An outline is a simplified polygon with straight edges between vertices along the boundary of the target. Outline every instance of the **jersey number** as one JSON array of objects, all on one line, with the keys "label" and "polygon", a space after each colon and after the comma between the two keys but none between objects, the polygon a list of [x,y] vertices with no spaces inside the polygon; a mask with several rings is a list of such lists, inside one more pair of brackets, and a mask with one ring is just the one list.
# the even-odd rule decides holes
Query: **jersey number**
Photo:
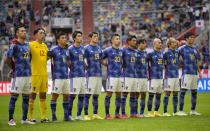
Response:
[{"label": "jersey number", "polygon": [[25,52],[24,54],[24,58],[27,59],[29,56],[29,52]]},{"label": "jersey number", "polygon": [[115,57],[115,62],[120,62],[120,57],[118,56]]}]

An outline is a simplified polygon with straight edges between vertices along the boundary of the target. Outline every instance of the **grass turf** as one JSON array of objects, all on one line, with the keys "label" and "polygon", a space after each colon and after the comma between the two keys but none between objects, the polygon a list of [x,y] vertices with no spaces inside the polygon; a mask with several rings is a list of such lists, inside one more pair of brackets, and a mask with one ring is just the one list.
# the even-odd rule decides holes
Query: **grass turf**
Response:
[{"label": "grass turf", "polygon": [[[8,108],[9,96],[0,96],[0,131],[26,131],[24,130],[31,131],[50,131],[57,130],[64,131],[62,130],[77,131],[118,131],[116,130],[125,131],[135,131],[133,130],[143,131],[147,130],[148,131],[177,131],[175,130],[184,131],[188,130],[191,131],[210,131],[210,126],[209,122],[210,120],[210,93],[198,93],[197,111],[203,114],[201,116],[171,117],[163,117],[147,118],[137,119],[115,120],[99,120],[83,121],[63,122],[63,118],[62,97],[60,96],[58,100],[57,108],[57,112],[58,122],[54,123],[38,123],[34,125],[21,125],[20,123],[22,112],[21,108],[21,104],[22,98],[20,96],[16,104],[15,114],[14,117],[16,121],[16,126],[12,127],[7,124],[8,120]],[[103,94],[99,98],[99,114],[104,117],[104,101],[105,93],[101,93]],[[190,110],[190,93],[187,93],[185,100],[185,110],[188,114]],[[48,109],[47,111],[47,115],[51,120],[50,100],[51,96],[48,94],[47,101],[47,105]],[[37,98],[36,102],[35,111],[34,115],[37,120],[39,120],[39,104]],[[115,96],[113,96],[111,100],[110,113],[114,115],[114,100]],[[168,110],[168,112],[172,114],[172,101],[170,96]],[[76,108],[77,100],[75,100],[74,102],[73,113],[75,117],[76,112]],[[92,114],[92,103],[90,100],[90,105],[89,114]],[[161,106],[159,110],[162,114],[163,108],[163,103],[161,100]],[[126,109],[128,115],[129,113],[129,109],[128,98],[127,101],[127,107]],[[147,113],[147,106],[144,113]]]}]

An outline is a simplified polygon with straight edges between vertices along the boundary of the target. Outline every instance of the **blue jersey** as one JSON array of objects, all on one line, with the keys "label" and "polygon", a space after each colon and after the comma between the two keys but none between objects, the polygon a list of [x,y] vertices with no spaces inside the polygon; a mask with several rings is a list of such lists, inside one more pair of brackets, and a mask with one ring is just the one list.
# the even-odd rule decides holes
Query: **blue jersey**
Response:
[{"label": "blue jersey", "polygon": [[102,72],[100,60],[101,60],[102,52],[101,48],[97,45],[98,46],[88,45],[85,48],[84,58],[85,58],[87,62],[87,75],[88,77],[93,76],[102,76]]},{"label": "blue jersey", "polygon": [[102,55],[102,59],[107,59],[108,61],[108,76],[111,77],[119,77],[121,76],[122,64],[122,51],[121,49],[117,49],[112,47],[109,47],[104,50],[103,51]]},{"label": "blue jersey", "polygon": [[123,76],[126,77],[136,78],[136,67],[137,51],[134,49],[132,49],[128,47],[129,48],[124,48],[123,51],[123,57],[122,55],[123,61]]},{"label": "blue jersey", "polygon": [[179,76],[178,70],[179,68],[179,62],[178,55],[178,51],[170,49],[169,49],[164,53],[163,57],[165,66],[165,77],[168,78],[178,78]]},{"label": "blue jersey", "polygon": [[137,57],[136,66],[136,70],[137,78],[148,78],[148,56],[146,52],[146,51],[137,50]]},{"label": "blue jersey", "polygon": [[154,51],[156,50],[153,51],[148,54],[149,68],[149,78],[152,79],[163,79],[163,55],[161,51]]},{"label": "blue jersey", "polygon": [[51,67],[52,72],[52,76],[53,80],[56,79],[68,79],[68,70],[67,55],[67,50],[68,52],[67,48],[63,48],[58,45],[49,51],[48,52],[48,56],[52,58],[52,69]]},{"label": "blue jersey", "polygon": [[182,72],[183,76],[184,74],[188,74],[197,75],[198,67],[198,61],[200,60],[200,56],[196,49],[193,47],[186,45],[184,45],[180,47],[179,50],[179,56],[181,60],[182,66]]},{"label": "blue jersey", "polygon": [[69,47],[68,50],[68,54],[67,52],[68,58],[68,60],[71,62],[70,77],[85,77],[85,70],[84,55],[84,47],[82,45],[79,47],[75,47],[77,46],[73,45]]},{"label": "blue jersey", "polygon": [[8,58],[12,58],[14,60],[15,68],[15,76],[20,77],[24,77],[31,76],[31,72],[30,57],[30,51],[28,43],[21,44],[19,43],[17,44],[11,44],[7,52],[7,56]]}]

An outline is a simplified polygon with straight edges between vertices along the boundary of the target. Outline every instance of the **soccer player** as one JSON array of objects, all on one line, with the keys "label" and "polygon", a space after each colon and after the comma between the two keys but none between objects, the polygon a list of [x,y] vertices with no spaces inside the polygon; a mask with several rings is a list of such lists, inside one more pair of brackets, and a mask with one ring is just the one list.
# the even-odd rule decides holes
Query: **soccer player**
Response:
[{"label": "soccer player", "polygon": [[124,84],[122,93],[121,104],[122,118],[128,118],[125,111],[126,103],[126,99],[129,92],[130,94],[130,117],[133,118],[137,118],[136,111],[136,96],[137,88],[136,71],[136,60],[137,56],[136,45],[136,40],[137,42],[136,36],[132,35],[129,35],[127,39],[128,46],[127,48],[123,48],[123,57],[122,55],[123,63],[123,78]]},{"label": "soccer player", "polygon": [[179,68],[178,51],[176,50],[177,46],[177,43],[175,38],[171,37],[168,39],[167,39],[166,43],[168,46],[168,48],[166,52],[164,52],[163,59],[164,60],[165,72],[164,87],[165,95],[163,100],[164,110],[163,116],[172,116],[167,112],[167,108],[170,94],[173,92],[173,115],[177,115],[177,111],[178,97],[178,93],[180,89],[179,82]]},{"label": "soccer player", "polygon": [[63,101],[64,117],[64,121],[70,121],[68,113],[69,103],[68,99],[70,90],[69,87],[70,83],[69,82],[68,75],[69,77],[68,71],[67,54],[68,48],[66,42],[67,44],[66,34],[61,32],[59,32],[56,36],[57,46],[52,49],[48,52],[48,56],[52,59],[52,78],[54,83],[53,85],[52,92],[51,105],[50,103],[52,114],[52,121],[56,121],[57,120],[56,113],[56,103],[57,99],[59,96],[59,94],[63,94]]},{"label": "soccer player", "polygon": [[86,84],[87,83],[85,92],[84,105],[84,111],[85,117],[84,115],[84,120],[90,120],[92,119],[88,116],[88,112],[89,100],[90,96],[92,95],[93,114],[95,114],[91,117],[94,119],[104,119],[98,115],[98,96],[99,96],[101,92],[102,82],[102,75],[101,62],[101,58],[102,52],[101,48],[97,45],[98,41],[98,34],[97,32],[93,32],[89,34],[90,42],[90,44],[85,47],[85,52],[84,57],[86,62],[87,68],[87,76],[86,74],[87,80]]},{"label": "soccer player", "polygon": [[[163,84],[163,55],[161,51],[162,47],[162,44],[160,39],[156,38],[153,41],[153,46],[154,50],[148,54],[149,70],[150,87],[149,88],[148,106],[148,112],[147,116],[150,117],[161,116],[161,115],[158,111],[158,110],[160,106],[161,92],[162,94],[163,88],[162,90]],[[154,94],[156,96],[155,103],[155,109],[154,113],[150,111],[152,111],[152,106]]]},{"label": "soccer player", "polygon": [[197,76],[198,73],[200,79],[202,77],[201,72],[199,66],[200,57],[198,52],[197,51],[193,46],[195,37],[191,32],[187,33],[185,34],[186,44],[180,47],[179,50],[179,55],[181,60],[182,72],[182,77],[180,94],[179,99],[180,100],[179,107],[179,112],[176,113],[180,116],[186,116],[187,114],[183,111],[184,107],[184,100],[185,94],[187,90],[191,90],[191,108],[190,115],[201,115],[201,114],[195,111],[197,98],[197,81],[198,79]]},{"label": "soccer player", "polygon": [[17,41],[16,44],[11,44],[7,52],[7,57],[6,61],[11,69],[13,66],[12,62],[13,63],[14,62],[14,71],[15,78],[12,80],[15,80],[11,83],[13,84],[10,90],[11,91],[11,95],[10,99],[8,113],[9,111],[9,119],[8,124],[11,126],[15,126],[16,124],[13,117],[15,109],[15,105],[18,98],[19,94],[22,94],[22,117],[21,124],[35,124],[34,122],[30,122],[27,118],[28,108],[29,99],[29,95],[31,92],[31,82],[30,75],[31,77],[30,58],[30,51],[28,43],[25,42],[26,34],[26,30],[24,26],[17,26],[15,29],[15,33],[17,37]]},{"label": "soccer player", "polygon": [[46,102],[46,93],[48,89],[48,83],[47,64],[47,56],[48,48],[46,44],[43,41],[45,37],[45,31],[43,28],[39,28],[34,31],[34,33],[35,41],[30,42],[29,44],[31,56],[31,61],[32,79],[32,92],[30,96],[29,105],[29,119],[34,122],[36,122],[33,115],[34,113],[34,102],[36,98],[36,94],[39,93],[39,97],[40,99],[39,104],[40,108],[41,120],[42,123],[49,122],[49,120],[46,116],[46,109],[47,111]]},{"label": "soccer player", "polygon": [[83,120],[81,114],[83,107],[83,103],[85,91],[85,70],[84,53],[85,51],[83,46],[81,45],[82,41],[82,32],[78,31],[74,31],[76,32],[73,32],[72,37],[74,41],[74,44],[69,47],[68,50],[67,55],[68,53],[68,60],[70,63],[70,88],[69,107],[69,116],[70,120],[73,120],[72,114],[73,102],[76,96],[77,95],[78,95],[77,114],[76,120]]},{"label": "soccer player", "polygon": [[137,53],[136,70],[137,78],[137,82],[138,90],[136,98],[137,96],[137,107],[138,105],[138,98],[140,94],[140,113],[139,117],[144,117],[145,102],[147,89],[148,72],[148,58],[147,60],[148,56],[146,51],[145,51],[147,44],[146,45],[146,40],[144,39],[141,39],[137,40],[137,49],[138,47]]},{"label": "soccer player", "polygon": [[110,120],[114,119],[113,118],[110,114],[109,112],[110,104],[110,100],[112,96],[113,91],[114,92],[116,93],[115,104],[116,108],[115,109],[115,118],[121,118],[121,116],[119,113],[121,104],[121,100],[122,84],[121,79],[122,61],[122,51],[119,47],[121,42],[120,41],[120,35],[118,34],[113,34],[111,38],[111,40],[112,46],[105,49],[102,53],[102,64],[106,66],[107,66],[108,77],[107,82],[107,86],[106,91],[107,91],[105,99],[105,115],[106,113],[105,119]]}]

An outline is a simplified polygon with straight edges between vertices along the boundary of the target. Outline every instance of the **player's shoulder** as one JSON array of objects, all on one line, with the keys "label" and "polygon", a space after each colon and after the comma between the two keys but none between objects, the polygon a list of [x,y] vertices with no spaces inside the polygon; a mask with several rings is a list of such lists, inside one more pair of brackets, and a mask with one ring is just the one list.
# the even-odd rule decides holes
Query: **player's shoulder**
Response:
[{"label": "player's shoulder", "polygon": [[108,47],[103,50],[105,52],[112,50],[112,47]]},{"label": "player's shoulder", "polygon": [[188,47],[187,46],[186,44],[181,46],[176,50],[179,51],[180,51]]},{"label": "player's shoulder", "polygon": [[70,45],[68,48],[68,50],[70,50],[74,49],[74,45]]},{"label": "player's shoulder", "polygon": [[49,50],[54,51],[58,49],[58,45],[51,47],[51,49]]}]

